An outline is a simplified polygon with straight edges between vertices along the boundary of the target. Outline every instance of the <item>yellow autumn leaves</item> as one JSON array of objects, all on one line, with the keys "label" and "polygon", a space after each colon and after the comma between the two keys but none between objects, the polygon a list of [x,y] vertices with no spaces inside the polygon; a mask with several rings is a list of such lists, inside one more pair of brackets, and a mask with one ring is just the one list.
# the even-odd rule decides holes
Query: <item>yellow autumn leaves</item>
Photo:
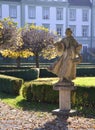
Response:
[{"label": "yellow autumn leaves", "polygon": [[49,31],[48,28],[43,27],[45,26],[36,26],[33,24],[31,24],[30,27],[30,29],[41,30],[47,32]]},{"label": "yellow autumn leaves", "polygon": [[32,23],[31,25],[26,24],[26,26],[22,28],[18,28],[16,24],[18,24],[11,19],[9,18],[5,18],[2,20],[0,20],[0,51],[1,49],[0,53],[5,57],[15,58],[15,59],[19,57],[24,58],[26,58],[37,54],[43,56],[44,58],[51,59],[56,57],[55,48],[50,46],[53,45],[54,40],[56,36],[55,35],[57,34],[52,33],[46,28],[43,26],[36,26],[36,25]]},{"label": "yellow autumn leaves", "polygon": [[13,58],[16,59],[17,57],[26,58],[30,56],[33,56],[33,53],[28,50],[20,51],[13,51],[8,49],[6,50],[1,51],[2,56],[7,57]]}]

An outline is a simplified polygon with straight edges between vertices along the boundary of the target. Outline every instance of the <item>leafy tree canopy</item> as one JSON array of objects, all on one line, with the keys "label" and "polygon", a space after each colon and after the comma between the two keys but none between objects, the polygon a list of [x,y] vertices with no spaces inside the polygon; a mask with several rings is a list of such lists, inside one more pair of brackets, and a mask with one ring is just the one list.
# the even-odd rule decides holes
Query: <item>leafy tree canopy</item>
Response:
[{"label": "leafy tree canopy", "polygon": [[33,55],[42,55],[46,58],[47,56],[49,59],[49,55],[50,57],[53,56],[54,58],[55,53],[51,53],[55,51],[54,46],[54,42],[58,40],[58,37],[56,33],[51,32],[46,28],[42,26],[36,26],[33,24],[29,26],[27,25],[23,28],[22,33],[22,37],[24,44],[24,48],[28,48],[30,50],[35,54]]},{"label": "leafy tree canopy", "polygon": [[12,20],[13,19],[7,18],[2,19],[4,20],[0,20],[0,50],[3,50],[8,48],[13,49],[19,48],[21,45],[22,47],[22,43],[21,39],[20,35],[21,37],[19,29],[17,27],[17,23]]}]

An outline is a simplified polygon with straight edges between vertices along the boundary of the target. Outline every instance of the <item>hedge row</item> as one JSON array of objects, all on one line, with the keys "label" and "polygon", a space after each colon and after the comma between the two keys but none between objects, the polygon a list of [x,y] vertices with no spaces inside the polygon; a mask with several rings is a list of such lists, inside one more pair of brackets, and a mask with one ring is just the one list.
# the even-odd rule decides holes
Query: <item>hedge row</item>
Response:
[{"label": "hedge row", "polygon": [[[59,92],[54,90],[53,91],[53,86],[52,81],[46,81],[48,82],[42,81],[43,82],[39,81],[41,82],[37,81],[39,82],[35,81],[37,82],[32,82],[24,84],[24,85],[21,90],[21,93],[24,98],[29,101],[45,102],[52,103],[58,103],[59,99]],[[71,97],[72,101],[72,105],[86,105],[95,104],[95,90],[94,86],[92,89],[92,87],[88,88],[84,87],[79,87],[79,85],[75,91],[72,91]]]},{"label": "hedge row", "polygon": [[84,87],[77,87],[76,92],[75,90],[72,94],[72,101],[74,105],[78,105],[87,106],[93,106],[91,105],[95,106],[95,88],[93,87],[88,87],[90,88]]},{"label": "hedge row", "polygon": [[29,66],[23,66],[18,68],[15,66],[10,65],[12,66],[5,65],[7,66],[0,65],[0,71],[5,70],[5,71],[8,70],[16,70],[21,69],[19,70],[26,69],[30,69],[31,67],[32,66],[27,67]]},{"label": "hedge row", "polygon": [[52,86],[52,85],[46,83],[42,84],[35,84],[37,83],[30,84],[32,83],[28,84],[27,83],[22,87],[21,92],[22,96],[27,100],[30,101],[43,102],[54,103],[58,103],[58,92],[57,91],[53,91]]},{"label": "hedge row", "polygon": [[36,68],[32,69],[33,68],[29,69],[17,70],[10,70],[4,71],[0,71],[0,74],[2,74],[10,76],[14,76],[15,77],[25,79],[23,80],[28,81],[36,79],[39,77],[39,69]]},{"label": "hedge row", "polygon": [[[77,77],[86,76],[95,76],[95,67],[91,68],[77,68],[77,72],[76,73]],[[56,77],[56,75],[50,72],[46,69],[40,69],[40,78],[51,77]]]},{"label": "hedge row", "polygon": [[0,91],[3,92],[10,94],[17,95],[19,95],[19,91],[24,82],[23,79],[19,78],[12,77],[10,76],[0,75]]},{"label": "hedge row", "polygon": [[[21,78],[22,78],[26,81],[28,81],[36,79],[39,77],[41,78],[52,77],[58,77],[56,75],[51,72],[50,72],[46,69],[40,69],[40,71],[39,73],[39,69],[35,68],[30,68],[32,69],[25,69],[15,70],[17,69],[11,70],[7,70],[3,71],[5,70],[1,71],[0,70],[0,74],[2,74],[16,77]],[[76,73],[77,77],[86,76],[95,76],[95,68],[77,68],[77,75]]]},{"label": "hedge row", "polygon": [[95,76],[95,67],[91,68],[93,67],[89,68],[77,68],[77,76],[80,76],[78,77],[83,76]]}]

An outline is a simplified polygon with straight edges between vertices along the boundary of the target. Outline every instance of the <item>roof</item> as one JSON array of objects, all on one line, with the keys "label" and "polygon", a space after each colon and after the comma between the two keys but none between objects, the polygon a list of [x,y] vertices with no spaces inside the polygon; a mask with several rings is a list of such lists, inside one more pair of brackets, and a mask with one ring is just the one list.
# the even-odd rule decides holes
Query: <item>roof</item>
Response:
[{"label": "roof", "polygon": [[68,0],[68,1],[70,5],[81,6],[91,6],[92,4],[90,0]]}]

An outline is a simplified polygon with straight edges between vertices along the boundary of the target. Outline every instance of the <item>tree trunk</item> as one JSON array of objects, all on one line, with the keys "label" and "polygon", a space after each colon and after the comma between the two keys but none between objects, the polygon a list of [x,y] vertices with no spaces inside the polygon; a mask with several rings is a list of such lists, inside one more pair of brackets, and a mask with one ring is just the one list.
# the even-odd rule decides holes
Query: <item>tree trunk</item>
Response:
[{"label": "tree trunk", "polygon": [[35,55],[36,67],[37,68],[39,68],[39,56],[37,52]]},{"label": "tree trunk", "polygon": [[16,60],[17,66],[17,68],[20,68],[20,64],[21,58],[19,57],[18,56]]}]

